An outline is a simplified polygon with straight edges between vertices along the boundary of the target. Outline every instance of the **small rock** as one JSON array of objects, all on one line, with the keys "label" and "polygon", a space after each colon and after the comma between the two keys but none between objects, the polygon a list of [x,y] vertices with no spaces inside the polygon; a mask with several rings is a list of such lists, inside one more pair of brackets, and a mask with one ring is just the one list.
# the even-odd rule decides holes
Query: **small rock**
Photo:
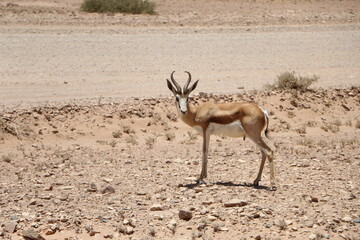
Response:
[{"label": "small rock", "polygon": [[127,226],[126,229],[126,234],[130,235],[134,233],[134,228],[130,226]]},{"label": "small rock", "polygon": [[114,235],[112,234],[106,234],[102,236],[106,239],[113,239]]},{"label": "small rock", "polygon": [[96,184],[92,183],[91,182],[89,189],[88,187],[87,192],[97,192],[97,188]]},{"label": "small rock", "polygon": [[207,219],[212,222],[218,219],[216,218],[218,217],[212,216],[208,216],[208,218]]},{"label": "small rock", "polygon": [[177,221],[175,219],[171,219],[173,220],[170,220],[169,225],[176,226],[177,225]]},{"label": "small rock", "polygon": [[248,205],[248,201],[245,200],[233,199],[229,201],[225,203],[224,202],[224,207],[241,207],[247,205]]},{"label": "small rock", "polygon": [[262,239],[261,235],[257,235],[253,237],[255,238],[253,239],[257,240],[261,240]]},{"label": "small rock", "polygon": [[353,219],[352,222],[355,223],[360,223],[360,218],[358,219]]},{"label": "small rock", "polygon": [[45,231],[45,235],[48,235],[46,236],[50,235],[54,235],[56,232],[56,230],[52,229],[46,229]]},{"label": "small rock", "polygon": [[28,229],[23,231],[22,234],[23,237],[28,240],[44,240],[46,239],[42,237],[39,233],[35,232],[35,230],[31,228]]},{"label": "small rock", "polygon": [[150,207],[150,211],[163,211],[164,209],[162,205],[160,204],[154,204]]},{"label": "small rock", "polygon": [[282,219],[275,219],[274,221],[274,225],[278,227],[282,230],[284,230],[288,227],[287,226],[286,222]]},{"label": "small rock", "polygon": [[31,199],[29,203],[29,205],[36,205],[37,202],[36,199]]},{"label": "small rock", "polygon": [[351,222],[352,221],[352,217],[348,216],[344,216],[346,217],[342,218],[342,221],[347,222]]},{"label": "small rock", "polygon": [[312,235],[309,235],[309,239],[312,240],[316,240],[317,238],[318,237],[314,234],[310,234]]},{"label": "small rock", "polygon": [[183,220],[189,221],[193,216],[192,217],[192,212],[190,211],[183,210],[179,210],[179,218]]},{"label": "small rock", "polygon": [[319,201],[317,197],[311,197],[311,202],[319,202]]},{"label": "small rock", "polygon": [[302,225],[309,228],[312,228],[314,224],[314,222],[310,220],[307,220],[303,222]]},{"label": "small rock", "polygon": [[110,194],[115,193],[115,189],[111,186],[107,186],[100,192],[103,194]]},{"label": "small rock", "polygon": [[325,233],[324,235],[323,233],[321,237],[325,239],[329,239],[331,237],[329,235]]},{"label": "small rock", "polygon": [[17,224],[16,222],[8,222],[10,223],[6,223],[4,226],[4,232],[13,233],[15,232]]}]

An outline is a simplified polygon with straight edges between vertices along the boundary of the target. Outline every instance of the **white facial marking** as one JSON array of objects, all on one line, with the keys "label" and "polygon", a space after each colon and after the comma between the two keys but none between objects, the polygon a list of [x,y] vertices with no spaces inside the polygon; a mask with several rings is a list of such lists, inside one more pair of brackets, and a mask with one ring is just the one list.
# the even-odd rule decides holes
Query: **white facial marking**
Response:
[{"label": "white facial marking", "polygon": [[178,101],[179,109],[182,113],[186,113],[187,111],[187,99],[182,97],[180,97]]}]

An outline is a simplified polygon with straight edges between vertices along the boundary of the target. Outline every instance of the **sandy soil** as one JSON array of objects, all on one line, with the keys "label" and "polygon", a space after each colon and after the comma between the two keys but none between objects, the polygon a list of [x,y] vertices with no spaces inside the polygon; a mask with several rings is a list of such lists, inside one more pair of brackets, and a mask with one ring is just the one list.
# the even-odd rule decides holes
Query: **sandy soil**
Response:
[{"label": "sandy soil", "polygon": [[[17,240],[33,231],[48,240],[63,239],[293,239],[360,239],[360,201],[360,151],[359,147],[360,119],[360,27],[360,1],[280,1],[156,0],[158,12],[156,16],[138,16],[119,14],[87,14],[79,11],[80,0],[0,1],[0,238]],[[260,162],[260,153],[251,141],[213,136],[211,142],[207,184],[195,185],[201,166],[201,136],[177,119],[174,101],[164,81],[174,69],[180,82],[186,77],[181,71],[190,70],[200,83],[191,100],[192,105],[212,100],[218,102],[253,101],[270,112],[270,144],[276,152],[275,158],[277,191],[269,191],[269,170],[266,164],[260,188],[252,187]],[[303,75],[320,75],[320,81],[308,92],[301,94],[261,90],[265,83],[272,83],[279,73],[294,70]],[[178,215],[181,209],[193,216],[186,221]]]}]

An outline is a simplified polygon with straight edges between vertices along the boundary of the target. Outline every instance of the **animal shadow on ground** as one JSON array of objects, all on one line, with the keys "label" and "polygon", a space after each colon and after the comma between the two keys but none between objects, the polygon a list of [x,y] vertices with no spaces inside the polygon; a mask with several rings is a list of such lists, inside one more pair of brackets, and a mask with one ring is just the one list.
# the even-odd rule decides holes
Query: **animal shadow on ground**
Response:
[{"label": "animal shadow on ground", "polygon": [[[230,182],[215,182],[214,185],[224,186],[235,187],[251,187],[256,189],[272,191],[272,189],[268,187],[259,185],[257,186],[251,183],[235,183],[228,181]],[[195,182],[197,183],[183,184],[179,184],[179,187],[185,187],[191,189],[192,189],[200,185],[202,183]]]}]

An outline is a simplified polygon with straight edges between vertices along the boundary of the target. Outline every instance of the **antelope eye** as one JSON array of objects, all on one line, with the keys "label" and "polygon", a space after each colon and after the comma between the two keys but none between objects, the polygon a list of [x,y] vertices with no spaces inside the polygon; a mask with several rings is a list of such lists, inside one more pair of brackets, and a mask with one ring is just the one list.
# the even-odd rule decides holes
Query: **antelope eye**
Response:
[{"label": "antelope eye", "polygon": [[179,96],[176,96],[176,101],[179,101],[180,100]]}]

